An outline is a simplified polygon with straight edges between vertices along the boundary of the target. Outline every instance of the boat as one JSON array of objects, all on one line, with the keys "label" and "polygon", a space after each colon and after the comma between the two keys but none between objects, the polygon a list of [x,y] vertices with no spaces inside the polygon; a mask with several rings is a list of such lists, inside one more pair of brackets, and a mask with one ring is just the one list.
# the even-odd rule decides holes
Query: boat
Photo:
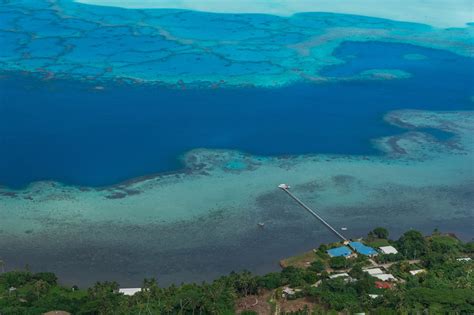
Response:
[{"label": "boat", "polygon": [[265,224],[266,223],[260,222],[258,224],[259,227],[263,228]]},{"label": "boat", "polygon": [[347,231],[347,227],[341,227],[342,232],[343,231]]}]

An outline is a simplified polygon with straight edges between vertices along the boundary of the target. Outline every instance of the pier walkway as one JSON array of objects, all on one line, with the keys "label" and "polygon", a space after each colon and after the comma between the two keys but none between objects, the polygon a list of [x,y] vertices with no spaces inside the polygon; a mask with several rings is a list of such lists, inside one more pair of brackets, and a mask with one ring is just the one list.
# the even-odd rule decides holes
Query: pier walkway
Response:
[{"label": "pier walkway", "polygon": [[291,192],[290,193],[289,188],[291,187],[286,184],[281,184],[277,187],[279,188],[285,192],[302,207],[315,217],[343,241],[349,241],[347,238],[340,233],[334,228],[326,221],[320,216],[305,204]]}]

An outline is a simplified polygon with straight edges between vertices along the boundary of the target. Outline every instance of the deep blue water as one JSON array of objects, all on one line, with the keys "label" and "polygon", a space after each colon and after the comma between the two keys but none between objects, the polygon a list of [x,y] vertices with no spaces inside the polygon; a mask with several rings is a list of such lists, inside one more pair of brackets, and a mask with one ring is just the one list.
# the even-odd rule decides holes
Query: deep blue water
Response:
[{"label": "deep blue water", "polygon": [[[474,61],[451,53],[401,44],[344,42],[334,55],[347,60],[347,64],[329,68],[325,75],[338,76],[354,75],[364,70],[378,68],[400,69],[414,74],[410,79],[386,81],[362,81],[320,84],[298,84],[287,87],[272,89],[249,88],[180,90],[154,86],[138,86],[110,83],[101,91],[94,90],[90,84],[76,81],[45,81],[16,74],[6,75],[0,82],[0,184],[18,188],[36,180],[52,179],[71,184],[97,186],[113,184],[133,177],[182,168],[178,157],[192,148],[213,148],[236,149],[255,154],[266,155],[300,154],[304,153],[377,154],[371,145],[370,139],[402,131],[383,122],[383,115],[391,110],[405,108],[439,110],[473,109],[471,98],[474,93]],[[425,54],[426,60],[405,60],[403,54]]]}]

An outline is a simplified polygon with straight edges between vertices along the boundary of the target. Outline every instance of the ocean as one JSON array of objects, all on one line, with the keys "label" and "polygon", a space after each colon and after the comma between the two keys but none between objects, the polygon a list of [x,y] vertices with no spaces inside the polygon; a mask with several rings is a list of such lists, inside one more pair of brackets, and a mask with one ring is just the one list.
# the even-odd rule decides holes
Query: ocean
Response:
[{"label": "ocean", "polygon": [[139,286],[144,277],[157,277],[161,284],[209,280],[231,271],[248,269],[259,274],[278,269],[278,259],[317,247],[322,242],[336,241],[331,233],[310,218],[276,187],[287,182],[298,196],[337,228],[346,227],[348,237],[360,237],[376,226],[388,227],[394,238],[407,229],[416,228],[427,234],[437,227],[469,241],[473,236],[474,138],[472,134],[474,99],[474,59],[472,55],[472,25],[445,28],[357,15],[309,12],[286,16],[262,14],[221,14],[183,10],[138,10],[80,4],[69,1],[9,1],[0,7],[0,257],[11,270],[29,265],[33,271],[55,271],[64,283],[86,286],[100,280],[117,280],[124,286]]},{"label": "ocean", "polygon": [[[471,98],[474,93],[474,60],[447,52],[404,44],[372,42],[361,43],[347,42],[335,51],[335,56],[348,60],[346,64],[329,67],[323,73],[329,77],[351,77],[369,69],[400,69],[411,74],[411,78],[386,80],[353,80],[312,84],[302,83],[276,88],[238,87],[230,88],[195,88],[183,89],[152,85],[108,83],[100,90],[95,89],[94,83],[70,80],[44,80],[20,74],[7,74],[0,82],[0,128],[2,151],[0,158],[0,184],[14,188],[21,188],[34,181],[49,180],[80,186],[108,186],[137,177],[163,172],[175,171],[184,168],[180,157],[188,151],[197,148],[231,149],[264,156],[295,155],[318,153],[368,155],[381,154],[372,146],[371,139],[395,134],[401,131],[385,123],[382,116],[389,111],[402,108],[432,110],[469,110],[474,108]],[[417,54],[427,57],[422,60],[406,60],[404,55]]]}]

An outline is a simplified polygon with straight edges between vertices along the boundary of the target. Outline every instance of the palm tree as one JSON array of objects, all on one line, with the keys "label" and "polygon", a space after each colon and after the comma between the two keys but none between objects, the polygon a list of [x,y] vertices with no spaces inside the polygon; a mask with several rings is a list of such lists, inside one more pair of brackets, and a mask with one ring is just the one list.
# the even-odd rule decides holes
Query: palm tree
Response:
[{"label": "palm tree", "polygon": [[38,300],[41,294],[46,292],[49,288],[49,284],[45,281],[43,280],[39,280],[35,282],[34,287],[34,291],[36,292]]}]

